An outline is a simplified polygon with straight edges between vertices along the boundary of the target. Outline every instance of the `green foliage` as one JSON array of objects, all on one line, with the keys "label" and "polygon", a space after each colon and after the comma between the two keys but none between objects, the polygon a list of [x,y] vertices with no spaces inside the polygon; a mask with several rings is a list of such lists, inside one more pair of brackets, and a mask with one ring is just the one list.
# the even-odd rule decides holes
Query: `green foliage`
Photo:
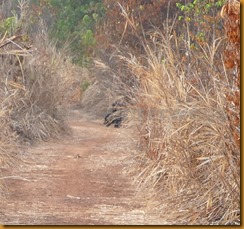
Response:
[{"label": "green foliage", "polygon": [[[220,17],[219,18],[218,13],[221,9],[225,2],[225,0],[195,0],[184,4],[180,3],[176,3],[176,7],[181,10],[181,15],[178,17],[179,21],[184,21],[188,26],[191,32],[190,36],[192,41],[196,43],[203,42],[209,42],[213,37],[212,31],[216,31],[216,27],[220,31],[223,29]],[[195,47],[198,45],[194,44],[193,46]]]},{"label": "green foliage", "polygon": [[96,43],[96,39],[95,41],[94,35],[92,31],[93,30],[85,30],[87,31],[83,34],[82,35],[81,40],[83,45],[88,47],[91,46],[95,45]]},{"label": "green foliage", "polygon": [[1,22],[0,20],[0,34],[3,34],[7,33],[8,36],[12,36],[17,27],[18,23],[17,16],[15,15],[11,17],[9,17],[7,18],[2,20]]},{"label": "green foliage", "polygon": [[225,1],[226,0],[194,0],[193,2],[184,4],[178,3],[176,3],[176,6],[182,11],[186,13],[194,12],[194,15],[197,16],[204,14],[207,14],[212,10],[217,7],[218,8],[222,7],[224,5]]},{"label": "green foliage", "polygon": [[83,80],[85,81],[82,81],[81,85],[80,88],[81,86],[81,91],[84,92],[88,89],[87,88],[92,84],[87,80]]},{"label": "green foliage", "polygon": [[104,8],[101,0],[97,1],[89,0],[49,0],[49,9],[53,14],[53,18],[54,22],[51,31],[51,37],[58,40],[58,46],[61,47],[67,41],[71,41],[71,49],[74,56],[74,61],[78,63],[84,63],[84,59],[88,59],[92,53],[90,49],[95,46],[96,43],[94,35],[95,30],[95,26],[104,15]]}]

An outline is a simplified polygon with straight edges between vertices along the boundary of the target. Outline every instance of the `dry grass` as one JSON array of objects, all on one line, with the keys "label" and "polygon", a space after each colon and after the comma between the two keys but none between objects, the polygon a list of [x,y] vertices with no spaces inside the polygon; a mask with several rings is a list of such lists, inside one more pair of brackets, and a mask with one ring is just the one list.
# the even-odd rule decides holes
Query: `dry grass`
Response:
[{"label": "dry grass", "polygon": [[[204,43],[194,50],[190,47],[190,40],[183,40],[173,32],[174,26],[168,28],[169,33],[154,32],[151,43],[147,41],[143,42],[147,56],[140,57],[124,58],[127,62],[133,76],[137,77],[140,82],[140,93],[136,96],[137,102],[131,111],[135,132],[140,140],[141,154],[136,156],[138,162],[134,169],[138,171],[135,180],[138,185],[139,190],[159,201],[159,214],[167,221],[177,224],[240,224],[240,149],[233,136],[227,113],[226,106],[228,99],[226,95],[232,92],[235,86],[228,76],[222,56],[223,48],[226,41],[221,38],[213,37],[211,44]],[[186,31],[185,37],[189,37],[190,31]],[[130,18],[124,13],[130,25]]]},{"label": "dry grass", "polygon": [[[31,46],[27,49],[23,46],[22,37],[4,46],[1,53],[2,63],[1,67],[3,88],[5,95],[9,97],[8,103],[6,103],[10,118],[9,124],[13,131],[17,133],[20,139],[32,142],[49,139],[51,137],[57,137],[67,130],[64,120],[65,110],[63,108],[79,102],[80,98],[80,86],[82,74],[82,69],[72,65],[69,58],[66,53],[61,51],[57,52],[54,45],[50,44],[45,26],[40,25],[40,30],[33,41]],[[5,43],[8,38],[4,38],[2,43]]]},{"label": "dry grass", "polygon": [[[1,128],[0,135],[0,176],[4,169],[5,169],[14,163],[16,155],[17,146],[16,142],[17,138],[17,136],[11,129],[9,125],[10,117],[9,118],[10,110],[8,106],[14,95],[14,91],[7,91],[5,84],[6,80],[3,80],[3,75],[1,71],[1,75],[0,88],[0,130]],[[3,187],[4,187],[4,182],[2,179],[0,182],[0,197],[4,194],[5,190]],[[0,40],[0,46],[6,44],[6,40],[4,38]],[[0,67],[2,71],[3,68],[3,56],[1,56],[1,63]]]},{"label": "dry grass", "polygon": [[[0,177],[5,168],[6,169],[14,164],[16,156],[17,146],[16,141],[17,137],[16,134],[11,131],[8,124],[8,120],[6,108],[4,105],[1,95],[0,100],[0,105],[1,103],[0,112],[0,130],[1,128],[0,137]],[[4,194],[6,190],[4,187],[4,180],[0,180],[0,198],[5,195]]]},{"label": "dry grass", "polygon": [[29,141],[46,140],[50,137],[58,136],[64,127],[64,124],[61,113],[58,108],[63,98],[63,92],[67,90],[66,86],[69,86],[68,80],[65,75],[60,74],[62,70],[62,65],[63,59],[58,56],[53,48],[45,42],[47,42],[42,33],[38,39],[38,44],[34,44],[32,48],[27,50],[21,46],[21,42],[16,41],[5,46],[2,52],[2,64],[1,68],[2,76],[2,82],[4,86],[5,95],[10,98],[6,104],[10,119],[9,122],[10,127],[22,138]]},{"label": "dry grass", "polygon": [[[20,158],[15,158],[21,150],[23,143],[32,143],[53,138],[57,138],[68,131],[64,119],[66,107],[80,101],[80,83],[82,75],[80,68],[72,65],[69,58],[66,54],[65,50],[58,52],[49,41],[45,27],[42,23],[38,26],[39,30],[35,34],[35,38],[28,37],[25,29],[29,26],[21,23],[25,22],[29,22],[22,17],[28,17],[28,1],[19,1],[21,13],[20,19],[16,18],[15,22],[20,28],[15,32],[15,26],[9,31],[4,32],[0,31],[0,126],[1,130],[0,135],[0,172],[13,163],[19,163]],[[4,22],[4,17],[0,22]]]}]

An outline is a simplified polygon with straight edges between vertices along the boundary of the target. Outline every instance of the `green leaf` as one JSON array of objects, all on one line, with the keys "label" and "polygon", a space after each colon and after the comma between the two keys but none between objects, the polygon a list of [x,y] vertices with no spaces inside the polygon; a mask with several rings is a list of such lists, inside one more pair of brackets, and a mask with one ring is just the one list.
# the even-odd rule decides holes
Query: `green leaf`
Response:
[{"label": "green leaf", "polygon": [[183,19],[183,16],[179,16],[178,19],[179,21]]}]

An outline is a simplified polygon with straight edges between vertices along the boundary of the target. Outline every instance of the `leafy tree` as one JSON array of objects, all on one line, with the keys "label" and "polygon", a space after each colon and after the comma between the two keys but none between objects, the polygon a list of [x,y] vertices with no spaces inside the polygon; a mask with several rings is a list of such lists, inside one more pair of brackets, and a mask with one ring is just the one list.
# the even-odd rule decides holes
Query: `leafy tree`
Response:
[{"label": "leafy tree", "polygon": [[219,13],[221,9],[225,2],[225,0],[193,0],[183,4],[177,1],[176,6],[181,10],[181,14],[178,18],[181,22],[183,19],[186,23],[190,31],[190,35],[192,42],[192,47],[196,48],[197,43],[202,44],[200,43],[207,42],[211,42],[215,35],[219,36],[222,32],[223,28],[222,18],[221,20]]},{"label": "leafy tree", "polygon": [[[110,43],[114,44],[127,46],[131,51],[140,52],[143,50],[137,36],[142,37],[144,36],[149,37],[148,33],[156,28],[157,28],[163,31],[164,27],[163,23],[166,18],[173,18],[176,13],[177,9],[175,5],[178,0],[170,0],[172,1],[164,0],[121,0],[117,1],[109,0],[103,0],[104,5],[106,8],[106,16],[104,22],[107,25],[102,28],[99,35],[101,36],[104,34],[103,38],[108,42],[104,42],[104,44]],[[133,27],[127,23],[125,18],[122,14],[122,11],[119,5],[123,7],[131,21],[134,25]]]},{"label": "leafy tree", "polygon": [[[84,64],[93,54],[92,48],[96,45],[96,41],[94,36],[95,28],[96,23],[103,17],[104,13],[104,8],[101,0],[40,0],[39,5],[42,9],[42,14],[49,14],[49,19],[48,23],[50,27],[50,32],[51,38],[57,39],[57,46],[62,47],[66,41],[71,43],[70,47],[73,55],[74,55],[74,62],[81,64]],[[35,0],[33,0],[34,4]]]}]

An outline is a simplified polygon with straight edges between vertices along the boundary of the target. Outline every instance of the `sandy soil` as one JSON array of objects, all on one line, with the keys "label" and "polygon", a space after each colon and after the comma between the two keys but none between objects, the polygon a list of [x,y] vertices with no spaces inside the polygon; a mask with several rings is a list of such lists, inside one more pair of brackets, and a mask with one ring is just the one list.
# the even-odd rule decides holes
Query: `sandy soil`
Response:
[{"label": "sandy soil", "polygon": [[168,224],[158,217],[157,212],[146,207],[146,201],[142,198],[136,196],[135,188],[132,184],[132,177],[125,171],[134,164],[130,156],[133,147],[132,143],[128,142],[129,130],[124,128],[108,128],[103,125],[101,120],[97,120],[89,121],[80,115],[78,111],[72,114],[68,123],[72,130],[72,135],[64,137],[59,140],[54,140],[31,147],[21,155],[22,162],[11,171],[7,171],[4,175],[4,180],[8,190],[4,200],[1,200],[0,219],[0,225],[119,225],[143,225]]}]

